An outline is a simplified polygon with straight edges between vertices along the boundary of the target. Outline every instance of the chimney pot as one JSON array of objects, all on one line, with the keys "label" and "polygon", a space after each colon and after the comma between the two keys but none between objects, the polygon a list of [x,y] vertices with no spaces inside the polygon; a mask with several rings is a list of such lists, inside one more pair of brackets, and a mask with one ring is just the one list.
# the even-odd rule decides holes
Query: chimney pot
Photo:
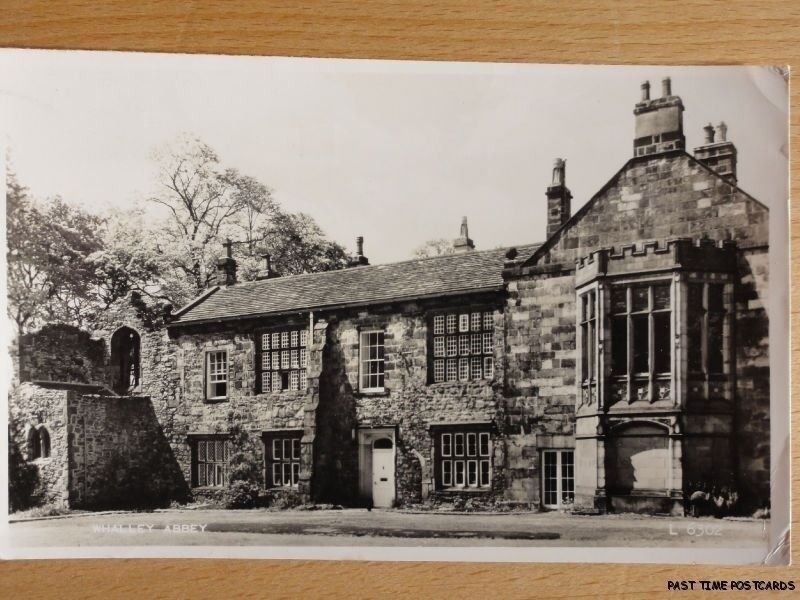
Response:
[{"label": "chimney pot", "polygon": [[237,280],[237,263],[232,256],[232,250],[233,242],[229,239],[227,239],[223,246],[226,250],[226,256],[217,260],[217,285],[226,285],[226,286],[235,284]]},{"label": "chimney pot", "polygon": [[363,251],[363,242],[364,240],[363,236],[358,236],[356,239],[356,244],[357,250],[356,255],[350,264],[352,266],[369,265],[369,262]]},{"label": "chimney pot", "polygon": [[546,192],[547,200],[547,226],[546,233],[548,238],[561,228],[570,217],[572,196],[570,190],[566,187],[565,180],[565,170],[566,160],[559,158],[554,160],[553,166],[552,181]]},{"label": "chimney pot", "polygon": [[468,221],[466,216],[463,216],[460,228],[460,235],[453,243],[453,247],[456,252],[462,252],[474,250],[474,244],[473,240],[469,238],[468,227]]},{"label": "chimney pot", "polygon": [[670,77],[666,77],[662,79],[662,97],[668,97],[672,95],[671,90],[671,81]]},{"label": "chimney pot", "polygon": [[715,134],[715,130],[713,125],[710,123],[703,128],[705,132],[705,143],[709,144],[714,143]]},{"label": "chimney pot", "polygon": [[718,141],[722,142],[726,142],[727,140],[727,126],[724,121],[720,122],[717,128],[719,133],[720,140]]},{"label": "chimney pot", "polygon": [[650,83],[646,79],[641,85],[641,101],[650,101]]}]

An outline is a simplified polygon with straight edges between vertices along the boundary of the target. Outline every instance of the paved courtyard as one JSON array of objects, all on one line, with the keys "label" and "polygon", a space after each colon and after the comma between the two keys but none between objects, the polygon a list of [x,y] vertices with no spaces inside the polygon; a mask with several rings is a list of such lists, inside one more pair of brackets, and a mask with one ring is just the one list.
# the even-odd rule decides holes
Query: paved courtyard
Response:
[{"label": "paved courtyard", "polygon": [[139,513],[85,514],[49,519],[14,522],[9,526],[9,542],[16,547],[101,546],[141,545],[236,546],[504,546],[527,547],[567,546],[686,547],[706,548],[721,547],[762,547],[766,544],[769,521],[654,517],[631,515],[578,516],[559,513],[473,514],[410,513],[405,511],[335,510],[273,512],[262,510],[240,511],[208,510],[169,510]]}]

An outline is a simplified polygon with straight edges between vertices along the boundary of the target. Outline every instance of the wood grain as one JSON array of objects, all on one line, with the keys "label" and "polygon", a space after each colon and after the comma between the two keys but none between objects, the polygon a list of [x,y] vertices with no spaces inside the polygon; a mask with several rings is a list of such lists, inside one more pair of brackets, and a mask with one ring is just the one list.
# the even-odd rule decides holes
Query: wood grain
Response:
[{"label": "wood grain", "polygon": [[[360,2],[356,0],[300,3],[185,1],[181,2],[129,1],[94,3],[69,0],[58,2],[1,0],[0,7],[0,46],[13,47],[374,58],[572,63],[707,64],[800,64],[800,3],[795,1],[683,1],[669,2],[609,0],[554,2],[460,0]],[[800,580],[800,569],[625,565],[441,564],[277,561],[145,560],[73,561],[19,561],[0,565],[0,597],[157,597],[161,598],[294,597],[582,597],[641,597],[666,592],[666,579],[760,578]],[[800,285],[792,290],[793,343],[792,430],[797,430],[800,414],[796,402],[800,345],[796,322]],[[792,211],[792,265],[800,264],[800,221]],[[792,148],[798,147],[798,93],[792,92]],[[800,497],[800,478],[795,471],[792,497]],[[793,169],[793,198],[797,192],[798,171]],[[795,463],[800,453],[796,439],[791,447]]]}]

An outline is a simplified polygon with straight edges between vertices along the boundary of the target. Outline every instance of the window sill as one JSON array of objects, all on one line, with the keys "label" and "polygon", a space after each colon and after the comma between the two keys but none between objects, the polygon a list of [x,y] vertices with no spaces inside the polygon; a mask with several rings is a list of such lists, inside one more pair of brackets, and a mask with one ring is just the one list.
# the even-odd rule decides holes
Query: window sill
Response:
[{"label": "window sill", "polygon": [[224,397],[205,398],[203,403],[210,404],[214,404],[221,403],[229,401],[229,400],[228,396]]},{"label": "window sill", "polygon": [[476,379],[474,380],[461,380],[445,382],[434,382],[428,383],[426,387],[433,389],[442,389],[453,386],[474,387],[493,387],[498,382],[494,379]]},{"label": "window sill", "polygon": [[469,494],[485,494],[491,492],[491,488],[489,487],[480,488],[468,487],[449,487],[447,488],[436,489],[436,492],[442,494],[453,495],[466,493]]},{"label": "window sill", "polygon": [[389,396],[390,390],[385,388],[384,389],[366,390],[362,390],[355,392],[355,397],[384,397]]},{"label": "window sill", "polygon": [[215,491],[220,492],[226,490],[228,486],[195,486],[191,488],[192,491],[209,492]]}]

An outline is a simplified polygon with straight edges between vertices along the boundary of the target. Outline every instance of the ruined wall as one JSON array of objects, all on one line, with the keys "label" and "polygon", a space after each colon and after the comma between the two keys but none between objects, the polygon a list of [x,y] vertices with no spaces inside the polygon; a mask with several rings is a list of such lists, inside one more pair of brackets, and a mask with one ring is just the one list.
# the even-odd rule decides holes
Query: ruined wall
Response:
[{"label": "ruined wall", "polygon": [[94,339],[91,334],[70,325],[45,325],[39,331],[23,335],[18,341],[18,355],[19,380],[24,382],[37,380],[85,383],[104,382],[106,378],[106,349],[102,340]]},{"label": "ruined wall", "polygon": [[93,396],[71,393],[67,400],[67,414],[69,422],[69,493],[71,506],[85,508],[124,508],[168,505],[171,500],[186,500],[188,492],[175,456],[163,433],[152,403],[148,397]]},{"label": "ruined wall", "polygon": [[[10,442],[17,445],[25,459],[38,467],[39,488],[36,493],[38,502],[64,505],[68,502],[67,420],[66,413],[68,396],[75,393],[62,389],[48,389],[29,383],[23,383],[9,390],[9,418],[13,436]],[[50,454],[48,458],[31,459],[27,441],[30,428],[45,426],[50,439]]]}]

